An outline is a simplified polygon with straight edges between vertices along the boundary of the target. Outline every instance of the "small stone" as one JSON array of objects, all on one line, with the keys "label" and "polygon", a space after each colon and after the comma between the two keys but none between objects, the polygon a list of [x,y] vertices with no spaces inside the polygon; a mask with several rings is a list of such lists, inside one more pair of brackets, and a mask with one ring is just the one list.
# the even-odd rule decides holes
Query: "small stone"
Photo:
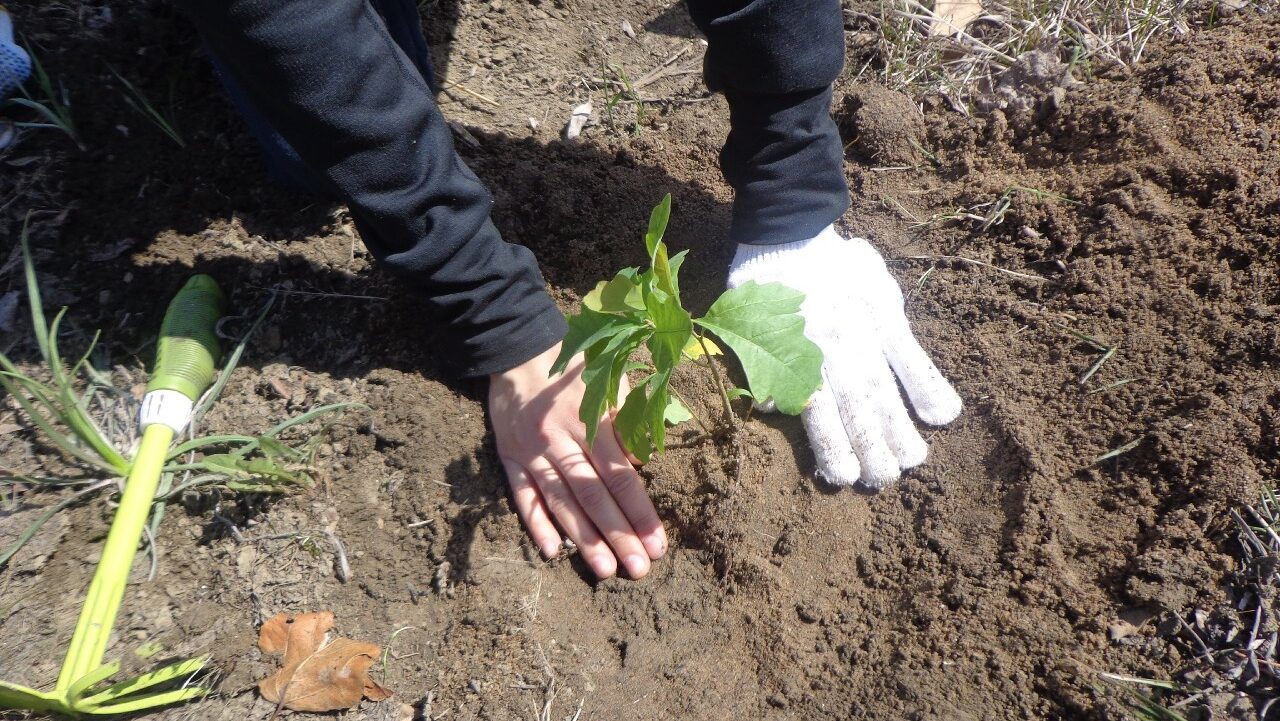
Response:
[{"label": "small stone", "polygon": [[1107,630],[1108,636],[1111,641],[1118,641],[1133,635],[1139,630],[1131,623],[1118,619],[1113,621],[1108,625]]},{"label": "small stone", "polygon": [[816,623],[820,618],[820,614],[812,607],[806,604],[797,604],[796,609],[797,615],[804,623]]}]

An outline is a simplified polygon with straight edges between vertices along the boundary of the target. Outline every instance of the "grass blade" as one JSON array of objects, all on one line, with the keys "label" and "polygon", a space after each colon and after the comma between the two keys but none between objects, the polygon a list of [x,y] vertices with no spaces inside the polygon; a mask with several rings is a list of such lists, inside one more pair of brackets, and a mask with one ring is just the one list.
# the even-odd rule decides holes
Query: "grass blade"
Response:
[{"label": "grass blade", "polygon": [[67,698],[79,698],[90,689],[109,678],[118,672],[121,664],[117,661],[102,665],[78,679],[67,688]]},{"label": "grass blade", "polygon": [[159,497],[155,500],[167,502],[179,497],[184,492],[190,489],[216,482],[224,478],[221,474],[208,473],[196,476],[175,486],[163,497]]},{"label": "grass blade", "polygon": [[109,704],[118,709],[117,704],[132,701],[125,697],[143,690],[174,681],[176,679],[199,672],[207,662],[207,658],[194,658],[172,664],[142,675],[116,683],[90,697],[81,700],[77,705],[98,706]]},{"label": "grass blade", "polygon": [[1143,436],[1136,439],[1103,454],[1095,459],[1089,466],[1095,465],[1128,452],[1136,448],[1144,440]]},{"label": "grass blade", "polygon": [[56,415],[56,409],[48,405],[47,396],[43,396],[43,389],[40,383],[21,375],[7,371],[0,371],[0,384],[15,400],[51,443],[67,454],[101,471],[114,475],[123,475],[127,470],[127,463],[123,464],[123,469],[89,453],[69,437],[56,429],[43,414],[39,413],[29,399],[17,391],[15,380],[24,386],[41,405],[45,405],[51,415]]},{"label": "grass blade", "polygon": [[186,144],[171,122],[158,112],[143,93],[113,67],[108,65],[111,72],[125,87],[133,97],[126,96],[126,101],[138,112],[147,118],[180,147],[185,148]]},{"label": "grass blade", "polygon": [[190,687],[175,690],[106,702],[94,708],[79,709],[83,713],[98,715],[111,715],[128,714],[196,699],[205,696],[210,693],[211,689],[200,687]]},{"label": "grass blade", "polygon": [[32,213],[28,210],[20,235],[20,242],[23,256],[24,272],[27,288],[28,300],[33,322],[33,329],[42,358],[48,363],[49,356],[49,343],[48,328],[39,291],[34,265],[29,244],[29,224]]},{"label": "grass blade", "polygon": [[320,406],[294,418],[282,422],[265,433],[263,437],[272,438],[291,428],[308,422],[322,415],[339,412],[351,408],[357,408],[369,410],[369,405],[357,402],[344,402]]},{"label": "grass blade", "polygon": [[1079,380],[1079,385],[1084,385],[1102,366],[1109,359],[1117,353],[1117,346],[1112,346],[1107,348],[1101,357],[1083,374]]},{"label": "grass blade", "polygon": [[27,123],[22,124],[31,127],[39,127],[61,129],[65,131],[65,127],[62,123],[62,119],[52,110],[48,107],[40,103],[28,98],[12,98],[6,103],[30,109],[47,119],[50,122],[41,124]]},{"label": "grass blade", "polygon": [[1138,378],[1125,378],[1097,388],[1087,391],[1085,395],[1091,395],[1104,392],[1127,385],[1138,380]]},{"label": "grass blade", "polygon": [[201,398],[193,412],[190,426],[193,430],[198,422],[220,396],[232,373],[237,366],[250,340],[267,316],[274,304],[276,297],[273,293],[267,300],[255,321],[242,337],[226,360],[214,384]]},{"label": "grass blade", "polygon": [[258,439],[252,436],[234,435],[217,435],[191,439],[173,448],[166,457],[166,461],[171,461],[190,452],[217,445],[225,445],[238,443],[243,444],[258,444]]},{"label": "grass blade", "polygon": [[0,568],[4,567],[7,563],[39,530],[50,519],[59,512],[84,497],[112,483],[112,479],[105,479],[68,497],[48,508],[19,536],[17,540],[0,554]]}]

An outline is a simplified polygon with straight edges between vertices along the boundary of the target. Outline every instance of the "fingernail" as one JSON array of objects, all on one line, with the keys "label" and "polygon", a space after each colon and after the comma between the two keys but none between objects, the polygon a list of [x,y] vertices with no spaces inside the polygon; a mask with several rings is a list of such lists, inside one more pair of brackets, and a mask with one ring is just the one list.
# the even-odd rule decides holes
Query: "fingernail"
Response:
[{"label": "fingernail", "polygon": [[601,579],[608,578],[616,574],[616,563],[611,557],[601,556],[593,559],[589,562],[596,576]]},{"label": "fingernail", "polygon": [[635,554],[624,557],[623,562],[631,578],[639,578],[647,573],[649,569],[648,559]]},{"label": "fingernail", "polygon": [[657,559],[664,555],[667,549],[667,540],[664,532],[660,529],[644,537],[643,543],[651,559]]},{"label": "fingernail", "polygon": [[545,559],[549,559],[553,558],[557,555],[560,548],[558,544],[548,542],[540,546],[541,553]]}]

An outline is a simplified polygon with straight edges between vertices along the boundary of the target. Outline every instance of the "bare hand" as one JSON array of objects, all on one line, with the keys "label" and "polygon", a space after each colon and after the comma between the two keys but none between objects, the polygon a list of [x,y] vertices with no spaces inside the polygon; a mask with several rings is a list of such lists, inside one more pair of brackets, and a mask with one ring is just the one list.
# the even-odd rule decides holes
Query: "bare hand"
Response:
[{"label": "bare hand", "polygon": [[598,578],[614,576],[620,562],[631,578],[640,578],[649,572],[651,559],[662,557],[668,547],[665,532],[642,482],[616,438],[610,418],[602,420],[593,446],[587,447],[585,426],[577,417],[585,388],[581,380],[583,358],[575,358],[563,375],[549,379],[549,371],[560,350],[559,344],[515,369],[491,375],[489,411],[500,458],[505,468],[518,514],[545,557],[556,557],[563,542],[557,526],[574,542]]}]

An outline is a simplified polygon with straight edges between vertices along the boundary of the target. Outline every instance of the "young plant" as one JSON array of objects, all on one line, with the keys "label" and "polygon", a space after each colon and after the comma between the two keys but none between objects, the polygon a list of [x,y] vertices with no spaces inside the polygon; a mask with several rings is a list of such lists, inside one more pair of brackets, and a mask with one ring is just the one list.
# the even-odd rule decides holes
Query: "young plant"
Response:
[{"label": "young plant", "polygon": [[151,104],[146,95],[131,82],[114,68],[108,65],[111,72],[122,84],[127,92],[125,99],[126,103],[136,111],[148,119],[180,148],[186,148],[185,142],[177,129],[172,110],[172,104],[167,115],[160,112]]},{"label": "young plant", "polygon": [[633,103],[635,114],[630,133],[637,136],[641,134],[641,129],[646,117],[645,105],[633,86],[631,79],[620,65],[610,64],[607,69],[617,78],[616,83],[621,86],[611,95],[606,100],[606,114],[613,123],[613,112],[615,108],[624,103]]},{"label": "young plant", "polygon": [[[668,194],[652,213],[645,239],[649,269],[625,268],[610,280],[601,282],[585,297],[581,313],[568,317],[569,330],[552,373],[563,373],[572,357],[585,353],[583,378],[586,388],[579,415],[587,427],[589,443],[593,442],[601,417],[617,406],[622,377],[632,370],[645,373],[623,400],[614,423],[625,447],[643,462],[665,449],[666,425],[692,417],[669,385],[675,368],[686,361],[702,364],[712,375],[721,400],[726,423],[732,427],[736,421],[729,400],[743,396],[772,401],[781,413],[799,414],[821,382],[822,351],[804,336],[804,319],[798,314],[804,294],[778,283],[758,284],[752,281],[722,294],[703,317],[693,318],[681,303],[679,275],[687,250],[670,257],[662,239],[670,216],[672,197]],[[723,354],[712,335],[737,356],[747,380],[747,388],[729,388],[711,356]],[[634,357],[642,346],[649,350],[648,362]]]},{"label": "young plant", "polygon": [[29,45],[26,49],[31,60],[33,80],[40,94],[39,98],[33,95],[25,84],[21,89],[22,97],[11,98],[4,104],[23,107],[35,112],[42,118],[42,122],[22,122],[14,123],[20,127],[61,129],[82,151],[84,147],[71,115],[69,94],[60,81],[56,85],[41,63],[38,57]]}]

